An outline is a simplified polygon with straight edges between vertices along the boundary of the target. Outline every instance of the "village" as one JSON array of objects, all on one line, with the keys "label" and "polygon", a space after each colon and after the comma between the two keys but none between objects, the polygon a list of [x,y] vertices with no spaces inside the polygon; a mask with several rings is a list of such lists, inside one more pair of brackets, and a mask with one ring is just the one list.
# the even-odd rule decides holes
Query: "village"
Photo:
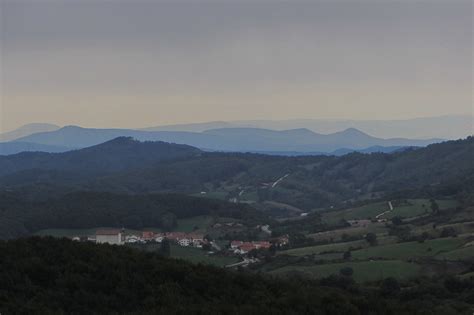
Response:
[{"label": "village", "polygon": [[203,234],[194,232],[165,232],[143,231],[140,233],[125,233],[125,229],[97,229],[94,236],[74,236],[71,240],[78,241],[90,241],[99,244],[121,245],[144,244],[151,244],[149,243],[161,244],[165,239],[176,245],[183,247],[191,247],[206,250],[211,254],[218,252],[225,251],[225,253],[239,256],[247,254],[254,250],[268,250],[273,245],[277,247],[288,245],[289,241],[288,235],[267,240],[257,241],[245,241],[235,240],[229,241],[227,245],[223,249],[215,242],[207,237]]}]

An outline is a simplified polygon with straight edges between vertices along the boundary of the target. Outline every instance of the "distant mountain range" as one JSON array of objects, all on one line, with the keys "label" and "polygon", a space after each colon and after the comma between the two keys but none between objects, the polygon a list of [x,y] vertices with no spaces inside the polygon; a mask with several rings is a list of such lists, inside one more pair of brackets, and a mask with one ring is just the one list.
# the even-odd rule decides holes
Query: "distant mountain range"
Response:
[{"label": "distant mountain range", "polygon": [[148,131],[181,131],[200,132],[211,129],[230,128],[256,128],[276,130],[284,130],[305,128],[317,133],[327,134],[350,128],[355,128],[369,134],[382,138],[392,138],[399,137],[417,139],[427,139],[432,138],[455,139],[463,138],[474,134],[474,116],[470,115],[453,115],[449,116],[428,117],[403,120],[354,120],[332,119],[302,119],[280,120],[253,120],[231,121],[227,122],[223,121],[219,121],[189,124],[182,124],[153,127],[142,129]]},{"label": "distant mountain range", "polygon": [[162,126],[139,129],[96,129],[73,126],[60,127],[56,125],[39,123],[29,124],[15,130],[0,135],[0,156],[26,151],[63,152],[99,144],[121,136],[133,137],[138,140],[162,141],[189,145],[210,151],[225,151],[248,152],[282,155],[313,155],[322,154],[341,155],[356,151],[365,153],[376,152],[391,152],[413,146],[423,146],[446,139],[464,138],[474,133],[473,116],[466,115],[462,116],[449,116],[422,118],[407,120],[368,120],[364,121],[352,120],[299,119],[278,121],[262,120],[234,121],[227,122],[223,121]]},{"label": "distant mountain range", "polygon": [[319,134],[304,128],[280,131],[256,128],[224,128],[207,130],[202,132],[172,131],[151,131],[124,129],[99,129],[83,128],[75,126],[68,126],[57,130],[37,133],[0,145],[0,149],[4,152],[12,153],[35,149],[48,152],[60,152],[69,149],[77,149],[96,145],[120,137],[130,137],[142,141],[162,141],[179,144],[184,144],[210,151],[259,152],[295,152],[299,155],[314,152],[327,154],[336,151],[335,155],[345,151],[349,152],[357,150],[361,150],[389,152],[403,147],[422,146],[442,141],[441,139],[418,140],[400,138],[382,139],[371,136],[353,128],[330,134]]},{"label": "distant mountain range", "polygon": [[14,154],[22,152],[42,152],[57,153],[69,151],[73,149],[68,147],[42,144],[25,142],[18,142],[14,141],[12,142],[8,142],[0,143],[0,155],[7,155]]},{"label": "distant mountain range", "polygon": [[33,124],[28,124],[21,127],[12,131],[3,133],[0,134],[0,142],[4,142],[11,141],[36,133],[41,132],[47,132],[57,130],[62,127],[52,124],[42,123],[31,123]]}]

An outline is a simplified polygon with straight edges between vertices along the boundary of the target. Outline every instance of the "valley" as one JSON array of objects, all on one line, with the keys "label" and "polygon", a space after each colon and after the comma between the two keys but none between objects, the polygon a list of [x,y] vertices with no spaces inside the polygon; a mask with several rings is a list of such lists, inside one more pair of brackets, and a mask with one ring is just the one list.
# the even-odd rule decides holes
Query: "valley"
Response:
[{"label": "valley", "polygon": [[470,158],[474,152],[473,137],[395,153],[350,154],[343,156],[301,156],[293,157],[243,153],[204,152],[193,147],[159,142],[142,142],[123,137],[93,147],[62,153],[25,153],[0,157],[0,238],[7,239],[36,236],[42,238],[69,239],[76,243],[108,243],[135,251],[176,259],[197,266],[211,266],[249,275],[264,275],[278,281],[302,279],[324,283],[346,283],[366,287],[377,286],[390,279],[400,286],[412,286],[414,281],[437,278],[472,279],[474,256],[474,172]]},{"label": "valley", "polygon": [[426,315],[474,315],[474,133],[472,0],[336,0],[287,1],[131,0],[0,0],[0,315]]}]

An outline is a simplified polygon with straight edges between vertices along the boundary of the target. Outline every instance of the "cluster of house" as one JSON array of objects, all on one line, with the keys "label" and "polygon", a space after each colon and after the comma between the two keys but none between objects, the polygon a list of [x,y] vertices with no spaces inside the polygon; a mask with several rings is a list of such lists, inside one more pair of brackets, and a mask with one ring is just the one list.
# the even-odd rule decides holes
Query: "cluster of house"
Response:
[{"label": "cluster of house", "polygon": [[181,246],[191,246],[200,248],[207,242],[202,234],[195,233],[173,232],[158,233],[151,231],[143,231],[140,235],[132,234],[124,236],[122,230],[114,229],[105,229],[103,230],[97,230],[95,239],[96,243],[105,243],[119,245],[126,243],[132,244],[135,243],[141,243],[156,242],[161,243],[165,238],[171,241],[175,242]]},{"label": "cluster of house", "polygon": [[[134,234],[129,234],[125,235],[123,230],[117,229],[98,229],[96,233],[95,237],[74,237],[73,240],[82,241],[94,241],[99,244],[108,243],[106,244],[118,245],[138,243],[140,244],[152,242],[161,243],[165,238],[179,245],[186,247],[190,246],[200,248],[202,248],[204,244],[209,244],[208,240],[204,238],[204,235],[198,233],[170,232],[159,233],[151,231],[143,231],[140,235]],[[238,255],[243,255],[248,253],[253,250],[268,249],[273,245],[277,247],[277,248],[288,244],[289,242],[288,234],[280,237],[271,239],[267,241],[252,241],[248,242],[235,240],[231,241],[229,250]]]},{"label": "cluster of house", "polygon": [[235,240],[230,242],[230,250],[231,250],[236,254],[245,254],[251,251],[252,250],[263,249],[267,249],[271,247],[271,243],[267,241],[255,241],[249,242],[237,241]]},{"label": "cluster of house", "polygon": [[235,240],[230,242],[230,250],[235,254],[245,254],[253,250],[264,249],[269,249],[273,245],[278,246],[276,247],[282,246],[288,244],[289,240],[287,235],[281,237],[273,239],[269,241],[255,241],[247,242]]}]

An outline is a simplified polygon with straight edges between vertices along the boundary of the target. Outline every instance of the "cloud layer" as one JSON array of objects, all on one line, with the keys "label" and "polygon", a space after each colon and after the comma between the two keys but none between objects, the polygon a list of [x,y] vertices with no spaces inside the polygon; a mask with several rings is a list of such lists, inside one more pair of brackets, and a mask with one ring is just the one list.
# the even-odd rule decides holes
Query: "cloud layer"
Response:
[{"label": "cloud layer", "polygon": [[37,121],[107,127],[134,127],[169,123],[216,120],[310,118],[330,117],[364,119],[387,119],[467,113],[472,112],[472,3],[468,1],[327,1],[280,3],[263,1],[256,4],[245,1],[222,2],[102,1],[2,1],[1,6],[2,97],[0,130],[7,130],[28,122]]}]

